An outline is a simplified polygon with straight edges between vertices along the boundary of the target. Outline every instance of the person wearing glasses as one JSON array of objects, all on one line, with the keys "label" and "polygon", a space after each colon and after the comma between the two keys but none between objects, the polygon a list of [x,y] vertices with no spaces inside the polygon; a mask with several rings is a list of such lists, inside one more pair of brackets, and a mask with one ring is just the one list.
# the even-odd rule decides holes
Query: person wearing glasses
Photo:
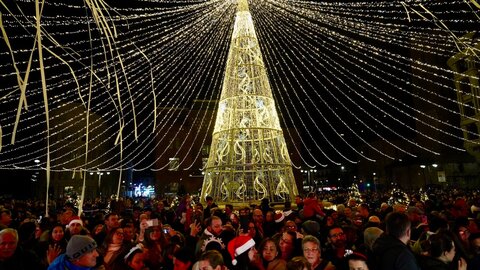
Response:
[{"label": "person wearing glasses", "polygon": [[128,253],[132,245],[124,241],[124,235],[123,228],[118,227],[112,229],[107,235],[104,242],[101,247],[99,252],[102,257],[103,255],[103,265],[106,270],[117,269],[121,265],[123,265],[124,256]]},{"label": "person wearing glasses", "polygon": [[331,262],[327,260],[322,258],[321,248],[319,240],[315,237],[311,235],[308,235],[303,238],[302,245],[303,255],[311,266],[311,270],[334,270],[335,266]]},{"label": "person wearing glasses", "polygon": [[332,262],[333,265],[335,265],[337,270],[342,269],[347,269],[347,263],[345,259],[344,255],[348,249],[351,249],[347,245],[347,237],[344,231],[341,227],[337,226],[333,226],[328,230],[327,237],[327,245],[324,254],[324,258]]}]

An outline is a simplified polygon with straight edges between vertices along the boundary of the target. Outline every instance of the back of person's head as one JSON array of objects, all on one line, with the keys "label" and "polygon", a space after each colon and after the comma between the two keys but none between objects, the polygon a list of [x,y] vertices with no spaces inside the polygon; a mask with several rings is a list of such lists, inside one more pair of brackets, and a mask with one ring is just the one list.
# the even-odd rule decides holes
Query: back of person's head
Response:
[{"label": "back of person's head", "polygon": [[377,239],[383,232],[384,231],[377,227],[369,227],[365,229],[363,234],[364,238],[364,242],[367,247],[371,250],[372,250],[373,245]]},{"label": "back of person's head", "polygon": [[211,267],[214,269],[218,266],[224,267],[225,265],[222,254],[218,251],[216,250],[210,250],[205,252],[200,255],[199,261],[208,261]]},{"label": "back of person's head", "polygon": [[176,260],[180,260],[181,261],[185,264],[189,264],[188,263],[192,264],[194,261],[195,260],[193,251],[189,248],[187,247],[183,247],[174,252],[174,255],[173,255]]},{"label": "back of person's head", "polygon": [[450,236],[444,233],[438,233],[431,235],[428,239],[428,240],[430,244],[430,255],[433,257],[437,258],[441,256],[444,252],[448,252],[452,249],[454,245],[453,240]]},{"label": "back of person's head", "polygon": [[311,265],[304,256],[298,256],[293,258],[287,263],[287,270],[309,270],[311,269]]},{"label": "back of person's head", "polygon": [[392,212],[387,215],[385,225],[386,223],[386,232],[390,235],[396,238],[400,238],[404,236],[409,228],[411,224],[409,218],[405,213],[397,212]]}]

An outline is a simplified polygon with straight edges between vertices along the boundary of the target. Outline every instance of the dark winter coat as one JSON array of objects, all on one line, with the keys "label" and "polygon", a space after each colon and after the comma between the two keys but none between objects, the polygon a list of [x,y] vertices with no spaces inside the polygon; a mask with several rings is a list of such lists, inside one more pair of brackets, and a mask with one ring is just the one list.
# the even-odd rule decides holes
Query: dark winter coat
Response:
[{"label": "dark winter coat", "polygon": [[373,247],[373,251],[378,268],[378,270],[420,270],[415,257],[413,253],[410,248],[398,239],[389,235],[384,233],[376,240]]}]

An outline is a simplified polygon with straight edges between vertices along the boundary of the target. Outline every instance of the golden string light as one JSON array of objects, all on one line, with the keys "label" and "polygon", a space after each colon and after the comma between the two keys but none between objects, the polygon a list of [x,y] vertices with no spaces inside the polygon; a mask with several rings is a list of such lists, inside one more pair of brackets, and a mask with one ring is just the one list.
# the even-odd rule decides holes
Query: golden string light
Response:
[{"label": "golden string light", "polygon": [[[405,155],[415,157],[422,153],[440,154],[437,145],[463,152],[456,142],[463,140],[463,130],[454,118],[460,116],[459,105],[473,110],[473,104],[460,104],[457,99],[453,79],[457,73],[450,70],[444,61],[457,52],[458,38],[473,29],[478,22],[478,9],[471,1],[425,1],[411,2],[389,1],[338,1],[334,2],[271,0],[259,1],[251,0],[249,4],[265,62],[274,99],[286,139],[299,138],[291,144],[303,164],[310,166],[345,163],[372,162],[380,158],[397,159]],[[75,79],[66,64],[45,51],[43,56],[50,109],[55,110],[55,126],[50,129],[51,170],[163,170],[169,165],[159,163],[171,154],[179,156],[181,169],[190,169],[201,155],[181,137],[190,137],[201,146],[210,144],[207,134],[196,133],[195,125],[212,126],[214,119],[208,113],[207,105],[201,104],[197,111],[185,112],[183,119],[175,108],[189,108],[194,99],[218,100],[224,73],[237,0],[190,1],[186,0],[168,1],[146,0],[134,1],[127,6],[107,6],[109,17],[117,32],[115,47],[120,54],[123,63],[116,57],[105,60],[104,38],[81,0],[46,1],[40,21],[44,35],[43,46],[59,56],[75,70]],[[0,169],[35,169],[46,166],[46,124],[38,58],[33,60],[29,82],[25,92],[29,110],[22,110],[18,124],[15,145],[10,145],[19,99],[19,90],[10,53],[3,42],[0,51],[0,79],[2,83],[0,94],[0,132],[1,136]],[[10,42],[16,65],[24,74],[36,30],[33,0],[1,1],[2,24]],[[95,73],[91,86],[92,92],[90,113],[96,115],[89,121],[90,145],[87,153],[81,140],[85,132],[85,100],[88,94],[91,70]],[[118,159],[119,147],[113,144],[119,135],[119,125],[125,125],[122,134],[122,160]],[[426,104],[449,116],[439,118],[436,112],[422,110],[422,104]],[[121,69],[123,64],[126,76],[119,75],[116,83],[112,71]],[[417,143],[411,133],[430,141],[429,145]],[[180,142],[178,149],[172,153],[160,146],[172,147],[176,140]],[[479,78],[472,74],[469,81],[458,82],[466,87]],[[373,141],[383,141],[389,149],[381,149]],[[263,189],[261,180],[254,182],[259,194]],[[84,165],[75,161],[85,155],[89,157]],[[475,131],[465,130],[472,136],[477,135]],[[146,157],[156,154],[154,158],[146,162]],[[76,79],[80,86],[80,93],[76,89]],[[40,165],[32,164],[35,159],[40,160]],[[416,130],[415,124],[422,126],[422,130]],[[157,103],[153,105],[152,90]]]}]

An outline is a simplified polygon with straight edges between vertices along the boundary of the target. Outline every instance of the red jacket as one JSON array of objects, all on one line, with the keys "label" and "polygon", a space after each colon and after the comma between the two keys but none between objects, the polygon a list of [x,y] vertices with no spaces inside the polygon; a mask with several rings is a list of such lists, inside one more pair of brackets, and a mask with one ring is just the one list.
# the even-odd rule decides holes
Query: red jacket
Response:
[{"label": "red jacket", "polygon": [[316,198],[307,198],[302,202],[304,202],[303,215],[306,219],[313,217],[318,214],[318,215],[325,216],[325,214],[321,209]]}]

